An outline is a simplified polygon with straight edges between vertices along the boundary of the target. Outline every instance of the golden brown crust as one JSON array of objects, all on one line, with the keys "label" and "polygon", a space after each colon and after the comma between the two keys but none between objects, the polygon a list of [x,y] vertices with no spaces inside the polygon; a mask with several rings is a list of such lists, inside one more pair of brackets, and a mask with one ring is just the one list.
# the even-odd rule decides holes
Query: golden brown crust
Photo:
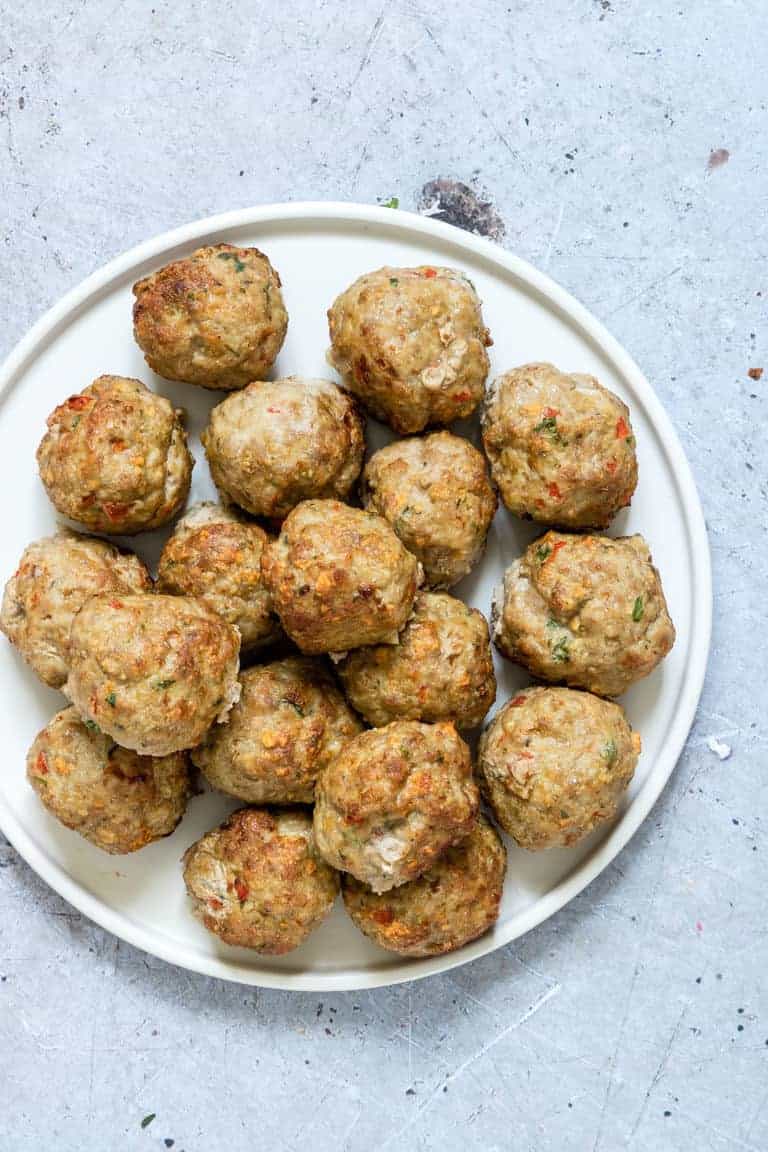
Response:
[{"label": "golden brown crust", "polygon": [[383,726],[396,719],[410,719],[430,722],[449,721],[464,729],[479,725],[495,700],[496,684],[487,622],[481,613],[445,593],[421,592],[415,599],[413,613],[402,632],[398,644],[371,646],[352,651],[339,665],[338,671],[350,702],[372,725]]},{"label": "golden brown crust", "polygon": [[263,647],[276,641],[281,636],[281,629],[261,573],[261,557],[269,537],[261,527],[240,515],[234,510],[210,503],[203,503],[191,508],[176,525],[161,554],[158,570],[158,590],[165,593],[198,597],[239,630],[242,651]]},{"label": "golden brown crust", "polygon": [[240,692],[237,680],[239,641],[238,631],[199,599],[159,595],[96,596],[87,601],[73,620],[70,642],[70,674],[64,690],[83,717],[92,721],[122,745],[148,755],[163,755],[197,745],[213,722],[223,719]]},{"label": "golden brown crust", "polygon": [[0,628],[43,682],[54,688],[61,688],[68,675],[70,629],[73,618],[86,599],[93,595],[107,592],[126,593],[151,591],[152,582],[145,566],[137,556],[119,550],[109,543],[62,530],[54,536],[35,541],[26,548],[16,571],[6,585],[0,617]]},{"label": "golden brown crust", "polygon": [[186,756],[180,752],[160,758],[146,757],[117,746],[111,738],[81,720],[74,707],[61,712],[38,734],[27,756],[27,775],[30,783],[48,810],[64,824],[106,852],[120,854],[133,852],[158,839],[171,834],[183,816],[191,792]]},{"label": "golden brown crust", "polygon": [[201,769],[212,786],[251,803],[313,803],[316,778],[337,756],[345,744],[362,730],[362,724],[348,706],[323,662],[310,657],[292,657],[248,669],[240,675],[241,695],[230,713],[226,724],[212,728],[203,744],[192,752],[193,762]]},{"label": "golden brown crust", "polygon": [[367,644],[394,642],[409,616],[422,571],[416,559],[407,552],[385,519],[331,500],[311,500],[298,505],[284,521],[279,538],[265,550],[261,569],[285,631],[305,653],[341,652]]},{"label": "golden brown crust", "polygon": [[348,389],[359,398],[376,418],[388,422],[399,434],[417,432],[431,424],[445,424],[470,415],[480,401],[489,363],[486,348],[492,342],[483,321],[480,302],[470,281],[456,269],[431,266],[409,268],[383,268],[360,277],[335,300],[328,313],[331,347],[327,355]]},{"label": "golden brown crust", "polygon": [[458,844],[448,849],[419,878],[385,893],[377,894],[348,874],[342,876],[342,890],[346,910],[359,929],[381,947],[403,956],[418,957],[439,955],[454,951],[487,932],[498,918],[506,867],[506,850],[496,831],[482,815],[478,817],[469,835]]},{"label": "golden brown crust", "polygon": [[199,248],[188,257],[170,263],[134,285],[134,335],[151,369],[163,377],[216,389],[236,389],[267,375],[285,339],[288,319],[282,297],[280,279],[266,256],[257,249],[221,244]]},{"label": "golden brown crust", "polygon": [[190,847],[184,857],[184,878],[194,911],[206,928],[229,945],[251,948],[266,955],[282,955],[298,947],[331,910],[339,888],[339,875],[320,858],[314,844],[310,815],[299,809],[242,808]]},{"label": "golden brown crust", "polygon": [[362,500],[366,508],[385,517],[408,549],[422,562],[427,585],[434,588],[450,588],[465,576],[479,560],[485,545],[486,536],[497,507],[496,496],[488,479],[483,456],[465,439],[444,431],[393,442],[375,453],[366,464],[361,483]]},{"label": "golden brown crust", "polygon": [[524,849],[535,850],[574,845],[607,820],[612,819],[633,776],[640,749],[640,737],[632,731],[620,706],[586,692],[566,688],[534,687],[516,694],[495,716],[481,739],[478,757],[478,774],[482,790],[500,824]]},{"label": "golden brown crust", "polygon": [[534,542],[507,571],[495,601],[492,622],[493,642],[506,657],[524,666],[541,679],[583,688],[604,696],[620,695],[633,683],[650,674],[674,645],[675,631],[667,609],[661,582],[645,541],[640,535],[618,538],[591,535],[577,536],[550,531]]},{"label": "golden brown crust", "polygon": [[366,731],[349,742],[317,782],[314,823],[317,846],[326,860],[341,870],[347,871],[380,892],[413,879],[426,870],[443,850],[464,838],[471,830],[478,808],[478,791],[473,779],[469,749],[449,723],[431,725],[399,720],[383,728]]},{"label": "golden brown crust", "polygon": [[180,415],[165,398],[151,392],[138,380],[125,377],[102,375],[79,394],[70,397],[48,417],[46,433],[36,451],[41,479],[57,511],[91,529],[108,534],[130,534],[160,527],[172,519],[182,508],[189,490],[193,465]]},{"label": "golden brown crust", "polygon": [[604,528],[618,510],[630,504],[637,482],[637,461],[628,406],[590,375],[562,373],[549,363],[530,363],[499,376],[488,389],[482,415],[483,440],[493,476],[506,506],[515,514],[544,523],[573,529]]}]

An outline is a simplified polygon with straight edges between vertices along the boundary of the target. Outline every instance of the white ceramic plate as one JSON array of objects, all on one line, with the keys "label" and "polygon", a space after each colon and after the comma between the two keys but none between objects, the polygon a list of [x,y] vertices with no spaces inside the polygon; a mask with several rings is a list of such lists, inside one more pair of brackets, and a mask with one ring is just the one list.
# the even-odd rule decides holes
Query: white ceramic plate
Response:
[{"label": "white ceramic plate", "polygon": [[[1,579],[10,576],[25,545],[55,529],[55,516],[36,474],[34,454],[50,409],[103,372],[136,376],[188,409],[192,446],[197,458],[191,500],[214,496],[198,437],[216,395],[151,376],[131,335],[131,285],[141,276],[201,244],[225,241],[262,247],[280,272],[291,322],[277,366],[278,374],[328,375],[326,310],[336,294],[358,275],[382,265],[448,264],[460,267],[475,281],[493,339],[492,374],[531,360],[549,360],[567,370],[592,373],[629,403],[638,443],[641,481],[630,512],[620,514],[611,531],[616,534],[641,531],[650,542],[677,629],[677,644],[661,668],[627,694],[623,703],[643,739],[642,756],[621,817],[575,849],[533,854],[512,847],[501,915],[493,933],[447,957],[405,962],[369,943],[345,916],[341,904],[303,947],[278,960],[221,945],[190,916],[178,863],[185,848],[237,804],[211,792],[196,798],[174,835],[129,857],[109,857],[48,816],[24,778],[25,753],[35,734],[65,702],[57,693],[42,687],[5,641],[0,646],[0,681],[4,768],[0,781],[0,826],[17,849],[42,878],[88,917],[135,946],[188,969],[250,984],[298,990],[339,990],[378,986],[421,977],[467,962],[522,935],[567,903],[606,867],[643,821],[672,771],[690,727],[702,685],[709,645],[711,602],[709,553],[702,513],[688,463],[660,402],[630,357],[584,308],[542,273],[486,241],[432,220],[384,208],[338,203],[299,203],[242,210],[191,224],[140,245],[92,275],[44,316],[10,356],[0,374],[0,489],[5,495]],[[496,517],[483,563],[456,592],[488,615],[492,586],[535,533],[502,510]],[[497,658],[498,706],[526,679],[523,673]],[[132,547],[154,562],[165,534],[133,538]],[[375,447],[389,435],[371,423],[368,438]],[[470,423],[463,430],[476,438],[477,428]]]}]

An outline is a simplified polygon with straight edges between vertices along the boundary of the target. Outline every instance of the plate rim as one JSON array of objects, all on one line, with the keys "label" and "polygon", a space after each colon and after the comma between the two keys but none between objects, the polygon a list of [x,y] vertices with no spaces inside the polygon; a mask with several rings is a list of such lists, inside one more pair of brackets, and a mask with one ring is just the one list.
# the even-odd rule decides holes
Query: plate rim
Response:
[{"label": "plate rim", "polygon": [[251,968],[238,960],[198,954],[135,923],[127,912],[119,912],[85,889],[37,846],[20,821],[0,802],[0,829],[33,871],[70,904],[109,933],[166,962],[200,974],[254,986],[298,992],[354,991],[395,985],[453,969],[492,952],[531,931],[580,894],[611,863],[644,822],[675,768],[694,720],[707,669],[712,623],[712,585],[710,552],[703,511],[691,467],[670,418],[652,386],[631,356],[591,312],[552,278],[518,256],[486,239],[430,217],[377,205],[339,201],[298,201],[251,206],[216,214],[165,231],[121,253],[74,286],[38,319],[0,365],[0,407],[26,367],[85,305],[94,301],[134,267],[203,236],[256,225],[319,221],[356,226],[374,225],[446,241],[498,266],[543,298],[599,348],[640,397],[670,465],[686,528],[693,587],[691,618],[695,623],[689,643],[689,659],[675,715],[662,748],[640,791],[602,842],[571,873],[535,903],[512,918],[502,931],[498,928],[456,952],[443,956],[402,962],[389,967],[349,970],[345,973],[299,972]]}]

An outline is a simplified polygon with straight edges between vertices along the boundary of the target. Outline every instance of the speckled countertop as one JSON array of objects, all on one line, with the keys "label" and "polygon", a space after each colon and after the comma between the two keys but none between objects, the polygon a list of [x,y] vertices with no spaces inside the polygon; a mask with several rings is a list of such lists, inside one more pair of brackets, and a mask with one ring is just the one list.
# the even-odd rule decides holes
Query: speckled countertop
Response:
[{"label": "speckled countertop", "polygon": [[765,15],[763,0],[563,0],[443,4],[421,0],[214,5],[92,1],[35,5],[0,0],[0,175],[2,252],[0,352],[5,353],[48,305],[104,261],[140,240],[186,220],[257,202],[318,198],[400,202],[488,234],[553,275],[604,320],[646,371],[674,419],[699,483],[709,527],[715,578],[715,626],[710,669],[696,724],[671,784],[632,844],[580,898],[520,942],[446,977],[371,993],[317,997],[250,990],[175,970],[120,943],[80,916],[42,884],[6,843],[0,849],[0,1147],[8,1152],[133,1151],[462,1149],[546,1152],[725,1152],[768,1148],[768,1000],[765,902],[766,712],[766,310],[768,279]]}]

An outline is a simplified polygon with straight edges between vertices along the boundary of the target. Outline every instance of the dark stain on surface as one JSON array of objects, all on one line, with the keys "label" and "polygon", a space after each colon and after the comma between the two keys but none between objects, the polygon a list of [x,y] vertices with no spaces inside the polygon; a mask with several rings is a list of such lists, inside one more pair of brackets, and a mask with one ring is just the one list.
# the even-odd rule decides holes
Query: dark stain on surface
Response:
[{"label": "dark stain on surface", "polygon": [[724,148],[719,148],[711,151],[707,165],[708,170],[712,171],[726,164],[730,158],[730,152]]},{"label": "dark stain on surface", "polygon": [[484,236],[499,242],[503,240],[505,233],[504,222],[489,198],[461,181],[445,178],[439,178],[428,182],[423,186],[419,199],[418,208],[421,213],[467,231]]}]

